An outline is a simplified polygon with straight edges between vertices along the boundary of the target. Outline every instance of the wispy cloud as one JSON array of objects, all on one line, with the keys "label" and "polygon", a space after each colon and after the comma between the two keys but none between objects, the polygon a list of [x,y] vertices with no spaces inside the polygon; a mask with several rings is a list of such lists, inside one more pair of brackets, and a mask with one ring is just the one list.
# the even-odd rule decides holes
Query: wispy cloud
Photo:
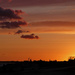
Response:
[{"label": "wispy cloud", "polygon": [[[22,6],[49,6],[49,5],[56,5],[57,7],[58,5],[64,5],[65,7],[66,5],[75,5],[75,0],[6,0],[6,2],[4,2],[4,4],[0,4],[4,6],[8,5],[8,6],[11,6],[11,7],[17,7],[17,6],[20,7],[21,6],[22,7]],[[7,1],[10,1],[11,3],[8,3],[6,4]],[[5,0],[2,0],[2,1],[5,1]],[[12,1],[12,2],[11,2]]]},{"label": "wispy cloud", "polygon": [[75,22],[61,21],[42,21],[38,22],[33,22],[29,23],[28,27],[33,29],[30,29],[31,32],[49,32],[53,33],[54,31],[54,33],[61,32],[75,32]]},{"label": "wispy cloud", "polygon": [[46,26],[51,27],[75,27],[75,22],[62,21],[41,21],[39,22],[33,22],[29,23],[29,26],[32,27],[43,27],[45,26],[48,27]]}]

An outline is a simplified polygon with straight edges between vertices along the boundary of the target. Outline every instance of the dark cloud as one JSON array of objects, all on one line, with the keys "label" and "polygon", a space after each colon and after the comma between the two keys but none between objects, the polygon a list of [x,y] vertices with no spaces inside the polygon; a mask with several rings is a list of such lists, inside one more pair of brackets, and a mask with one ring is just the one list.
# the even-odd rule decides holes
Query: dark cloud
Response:
[{"label": "dark cloud", "polygon": [[26,31],[21,30],[17,30],[19,31],[15,32],[15,34],[19,34],[24,32]]},{"label": "dark cloud", "polygon": [[[19,16],[24,13],[25,12],[23,12],[20,10],[15,10],[9,9],[5,9],[1,7],[0,8],[0,28],[6,28],[11,29],[16,28],[27,25],[28,24],[24,21],[22,21],[22,17]],[[10,0],[10,1],[11,1],[12,0]],[[18,22],[18,20],[19,20],[19,21]]]},{"label": "dark cloud", "polygon": [[22,17],[18,16],[23,13],[21,10],[15,10],[9,9],[5,9],[1,7],[0,8],[0,20],[3,19],[1,20],[6,19],[6,20],[9,19],[22,19]]},{"label": "dark cloud", "polygon": [[28,33],[30,31],[18,30],[19,31],[15,32],[15,34],[19,34],[24,32]]},{"label": "dark cloud", "polygon": [[28,39],[39,39],[39,37],[34,34],[29,34],[31,35],[22,35],[21,38]]},{"label": "dark cloud", "polygon": [[13,22],[1,22],[0,24],[0,28],[8,28],[9,29],[18,28],[18,27],[27,25],[28,24],[24,21],[15,21]]}]

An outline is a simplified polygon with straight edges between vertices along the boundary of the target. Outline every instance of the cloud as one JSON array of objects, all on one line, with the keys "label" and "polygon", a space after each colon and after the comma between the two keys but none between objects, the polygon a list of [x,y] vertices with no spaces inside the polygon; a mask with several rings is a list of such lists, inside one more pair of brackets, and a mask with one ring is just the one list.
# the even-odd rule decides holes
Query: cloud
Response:
[{"label": "cloud", "polygon": [[29,35],[22,35],[21,38],[28,39],[39,39],[39,37],[37,36],[34,35],[36,34],[31,34]]},{"label": "cloud", "polygon": [[56,6],[61,5],[65,6],[69,5],[73,5],[71,6],[75,5],[75,0],[12,0],[12,2],[10,3],[6,2],[8,3],[4,2],[5,3],[0,5],[5,6],[6,6],[10,7],[8,6],[13,7],[18,7],[27,6],[25,7],[30,6],[44,6],[55,5]]},{"label": "cloud", "polygon": [[29,23],[29,26],[32,27],[75,27],[75,22],[62,21],[43,21],[39,22],[33,22]]},{"label": "cloud", "polygon": [[42,21],[38,22],[33,22],[29,23],[28,27],[32,29],[28,29],[32,32],[47,32],[56,33],[60,32],[58,33],[63,32],[75,32],[75,22],[61,21]]},{"label": "cloud", "polygon": [[24,13],[20,10],[15,10],[9,9],[5,9],[1,7],[0,8],[0,20],[3,19],[1,20],[5,19],[3,20],[7,19],[6,20],[10,19],[8,20],[13,19],[21,19],[23,18],[18,15],[22,14]]},{"label": "cloud", "polygon": [[24,21],[15,21],[13,22],[1,22],[0,24],[0,28],[8,28],[9,29],[18,28],[18,27],[27,25],[28,24]]},{"label": "cloud", "polygon": [[[22,26],[28,25],[27,24],[27,22],[25,21],[21,21],[23,20],[22,17],[19,16],[24,13],[23,11],[19,10],[5,9],[1,7],[0,8],[0,28],[4,29],[5,28],[9,29],[18,28]],[[19,20],[19,21],[18,22],[18,20]]]},{"label": "cloud", "polygon": [[15,34],[20,34],[24,32],[28,33],[29,31],[17,30],[19,31],[15,32]]}]

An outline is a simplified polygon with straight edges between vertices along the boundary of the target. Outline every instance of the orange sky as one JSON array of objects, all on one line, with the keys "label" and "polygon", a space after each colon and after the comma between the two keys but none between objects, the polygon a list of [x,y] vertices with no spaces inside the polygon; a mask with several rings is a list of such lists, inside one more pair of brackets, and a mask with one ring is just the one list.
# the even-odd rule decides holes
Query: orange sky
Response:
[{"label": "orange sky", "polygon": [[11,35],[0,35],[0,39],[1,37],[0,42],[1,42],[0,45],[1,46],[0,49],[1,49],[0,52],[0,58],[1,56],[0,60],[16,60],[14,61],[19,60],[21,61],[26,60],[30,57],[33,61],[34,59],[37,60],[41,59],[44,60],[49,60],[49,59],[53,60],[57,59],[55,60],[67,60],[69,56],[73,56],[72,55],[74,56],[75,52],[74,54],[75,48],[75,35],[73,34],[57,34],[53,33],[55,34],[51,33],[37,33],[40,37],[40,39],[36,40],[37,39],[33,40],[27,40],[19,38],[18,34],[17,36],[13,35],[15,36]]},{"label": "orange sky", "polygon": [[[1,14],[0,15],[0,61],[19,61],[28,60],[28,58],[31,58],[33,60],[40,60],[38,59],[47,60],[56,60],[61,61],[66,60],[71,56],[75,56],[75,9],[75,4],[74,6],[75,1],[71,0],[63,0],[63,3],[62,0],[56,0],[56,2],[51,0],[43,0],[43,4],[41,0],[39,4],[39,2],[33,0],[32,2],[30,1],[29,0],[25,2],[25,0],[11,0],[9,3],[9,0],[3,1],[5,0],[1,0],[0,5],[1,8],[0,9]],[[10,17],[7,12],[7,10],[10,14]],[[29,1],[29,3],[27,2]],[[15,5],[16,3],[16,7]],[[9,7],[9,11],[8,9]]]}]

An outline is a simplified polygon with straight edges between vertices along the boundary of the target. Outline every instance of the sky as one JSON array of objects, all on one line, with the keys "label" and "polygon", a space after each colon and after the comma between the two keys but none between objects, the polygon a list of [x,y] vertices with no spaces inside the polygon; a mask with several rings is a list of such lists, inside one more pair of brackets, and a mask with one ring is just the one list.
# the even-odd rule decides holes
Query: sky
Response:
[{"label": "sky", "polygon": [[21,61],[28,60],[28,58],[29,58],[33,60],[45,60],[47,61],[52,60],[56,60],[60,61],[69,60],[67,59],[71,56],[75,56],[75,0],[0,0],[0,61]]}]

